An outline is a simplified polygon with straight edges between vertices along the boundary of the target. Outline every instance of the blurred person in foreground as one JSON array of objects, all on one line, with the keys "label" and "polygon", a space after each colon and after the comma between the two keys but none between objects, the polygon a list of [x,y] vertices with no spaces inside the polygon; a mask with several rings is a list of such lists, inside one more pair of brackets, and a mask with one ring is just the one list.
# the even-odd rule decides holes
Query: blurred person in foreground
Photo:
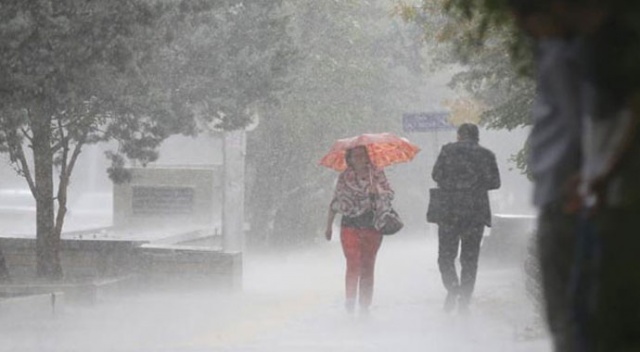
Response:
[{"label": "blurred person in foreground", "polygon": [[[445,311],[450,312],[458,305],[458,309],[461,314],[467,314],[475,285],[481,243],[485,226],[491,226],[491,214],[488,191],[498,189],[501,184],[498,167],[494,153],[479,145],[479,130],[475,124],[464,123],[457,129],[457,141],[442,147],[432,171],[432,178],[437,184],[446,209],[438,221],[438,264],[443,284],[447,292],[444,305]],[[461,268],[459,278],[456,270],[455,263],[459,247]]]},{"label": "blurred person in foreground", "polygon": [[537,0],[509,0],[517,24],[534,40],[534,50],[536,93],[532,110],[532,128],[528,140],[528,166],[534,182],[533,203],[539,209],[536,238],[536,251],[538,255],[546,321],[551,334],[555,351],[575,351],[575,328],[572,322],[572,316],[569,285],[576,247],[577,215],[576,193],[582,157],[581,144],[582,115],[581,106],[581,78],[584,68],[580,65],[582,47],[578,38],[550,12],[550,3]]},{"label": "blurred person in foreground", "polygon": [[[580,209],[575,227],[563,226],[559,219],[554,223],[542,208],[540,220],[539,247],[549,327],[553,337],[555,351],[640,351],[640,270],[640,241],[637,217],[640,213],[640,157],[640,140],[637,133],[640,108],[638,89],[640,66],[640,57],[640,36],[636,25],[638,8],[630,2],[616,1],[606,4],[600,1],[576,0],[510,1],[518,24],[540,44],[549,40],[543,23],[552,23],[559,30],[551,35],[551,40],[559,40],[570,54],[572,44],[579,48],[571,57],[572,67],[563,56],[542,55],[537,57],[538,69],[538,98],[557,97],[558,106],[568,107],[567,111],[576,112],[581,125],[581,158],[579,183],[569,177],[573,195],[580,194],[580,198],[570,197],[562,201],[561,208],[565,215],[556,211],[555,218],[569,218],[571,212]],[[556,109],[557,137],[573,138],[575,123],[569,125],[562,119],[570,116]],[[554,160],[554,152],[540,150],[541,162]],[[562,76],[565,84],[545,85],[544,76],[551,82]],[[560,172],[565,166],[559,164],[551,166],[548,172]],[[549,116],[554,116],[553,107],[548,106]],[[537,122],[534,108],[534,129]],[[574,199],[580,199],[578,208]]]},{"label": "blurred person in foreground", "polygon": [[336,214],[341,214],[340,238],[346,261],[346,276],[345,280],[346,294],[345,306],[348,312],[353,312],[358,301],[361,313],[367,314],[372,301],[374,282],[374,273],[376,256],[382,242],[382,235],[374,226],[374,213],[390,207],[394,194],[383,170],[375,167],[370,161],[366,147],[361,146],[346,150],[345,159],[348,168],[339,175],[334,195],[329,208],[327,225],[325,235],[329,242],[332,238],[332,228]]}]

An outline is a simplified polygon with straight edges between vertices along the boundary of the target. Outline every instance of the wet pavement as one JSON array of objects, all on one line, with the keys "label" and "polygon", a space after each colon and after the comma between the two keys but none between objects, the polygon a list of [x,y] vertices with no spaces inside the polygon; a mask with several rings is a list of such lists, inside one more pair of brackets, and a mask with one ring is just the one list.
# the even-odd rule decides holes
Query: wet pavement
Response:
[{"label": "wet pavement", "polygon": [[475,299],[469,316],[443,313],[442,306],[445,292],[441,285],[436,261],[437,243],[434,238],[425,236],[406,237],[401,234],[385,239],[377,260],[375,301],[369,314],[347,314],[343,305],[344,261],[338,241],[320,244],[315,248],[287,254],[248,254],[245,263],[244,290],[236,294],[200,289],[166,289],[153,292],[145,291],[102,297],[95,306],[69,306],[54,316],[37,320],[0,316],[0,351],[254,351],[439,351],[543,352],[550,351],[548,340],[525,293],[523,274],[519,266],[493,263],[487,260],[480,263]]}]

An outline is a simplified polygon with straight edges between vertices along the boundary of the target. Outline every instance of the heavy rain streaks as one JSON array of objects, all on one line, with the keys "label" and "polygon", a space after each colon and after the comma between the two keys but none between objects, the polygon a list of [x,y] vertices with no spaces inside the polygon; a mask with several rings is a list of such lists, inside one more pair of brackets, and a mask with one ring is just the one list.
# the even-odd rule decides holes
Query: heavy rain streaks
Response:
[{"label": "heavy rain streaks", "polygon": [[98,351],[263,351],[271,350],[290,351],[384,351],[397,348],[411,351],[432,348],[442,351],[458,351],[470,348],[480,351],[539,351],[547,348],[547,341],[535,339],[535,318],[522,284],[522,272],[488,262],[479,273],[473,314],[469,316],[450,315],[442,311],[443,291],[435,261],[434,238],[415,237],[411,239],[389,238],[379,252],[375,301],[368,316],[346,314],[343,305],[343,259],[338,243],[333,243],[284,255],[255,255],[246,261],[244,287],[241,293],[218,292],[207,289],[175,289],[124,293],[103,297],[96,306],[69,307],[53,316],[42,314],[38,318],[3,320],[1,340],[4,351],[38,351],[44,348],[49,351],[87,350]]},{"label": "heavy rain streaks", "polygon": [[[441,8],[433,7],[433,16],[417,17],[386,0],[360,1],[272,0],[268,1],[116,0],[102,3],[79,1],[24,3],[12,0],[0,5],[0,171],[0,351],[181,351],[486,351],[549,351],[551,346],[539,310],[537,278],[529,250],[534,212],[529,205],[530,181],[523,175],[521,153],[529,129],[508,119],[487,121],[482,112],[505,105],[504,76],[478,77],[491,58],[461,64],[455,38],[430,31],[451,21]],[[503,187],[489,193],[495,227],[484,229],[476,287],[468,315],[443,310],[446,294],[438,267],[438,227],[425,221],[433,165],[443,145],[456,141],[455,127],[466,122],[480,125],[481,144],[495,152]],[[375,265],[371,307],[345,306],[345,259],[338,220],[327,242],[327,210],[333,198],[339,173],[318,164],[336,140],[358,135],[385,133],[407,139],[413,153],[400,164],[385,164],[384,174],[394,192],[393,206],[405,224],[397,234],[382,237]],[[359,181],[365,190],[381,174],[373,171]],[[438,120],[403,123],[403,115]],[[526,96],[531,86],[509,85]]]}]

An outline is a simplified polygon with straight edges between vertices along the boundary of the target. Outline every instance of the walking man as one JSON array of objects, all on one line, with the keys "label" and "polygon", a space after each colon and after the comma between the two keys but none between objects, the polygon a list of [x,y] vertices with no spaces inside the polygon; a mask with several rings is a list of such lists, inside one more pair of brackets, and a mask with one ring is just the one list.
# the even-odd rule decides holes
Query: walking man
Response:
[{"label": "walking man", "polygon": [[[489,190],[498,189],[501,184],[495,154],[479,145],[479,131],[475,124],[466,123],[459,126],[457,133],[457,142],[447,144],[442,149],[437,159],[432,172],[432,178],[437,183],[444,207],[442,214],[438,220],[438,237],[439,241],[438,264],[444,286],[448,292],[445,300],[444,309],[448,312],[453,311],[457,302],[459,313],[467,314],[475,284],[480,246],[485,226],[491,226],[491,213],[488,195]],[[455,262],[459,246],[461,269],[459,278],[456,271]]]}]

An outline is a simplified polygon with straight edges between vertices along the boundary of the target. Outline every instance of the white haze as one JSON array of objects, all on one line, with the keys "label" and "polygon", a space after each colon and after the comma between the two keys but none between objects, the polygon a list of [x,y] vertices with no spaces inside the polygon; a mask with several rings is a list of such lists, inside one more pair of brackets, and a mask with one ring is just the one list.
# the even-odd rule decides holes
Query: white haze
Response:
[{"label": "white haze", "polygon": [[487,258],[481,263],[471,316],[445,314],[441,308],[445,292],[441,284],[436,262],[437,243],[433,234],[405,235],[385,238],[378,257],[374,303],[369,316],[348,315],[343,308],[343,282],[344,260],[337,241],[295,253],[271,255],[249,255],[245,264],[244,290],[235,294],[205,289],[169,289],[106,295],[94,306],[70,306],[51,317],[36,319],[3,316],[0,320],[0,351],[299,351],[421,351],[538,352],[549,351],[548,342],[545,336],[530,336],[540,325],[525,294],[521,269],[518,265],[504,265]]},{"label": "white haze", "polygon": [[[427,188],[433,186],[428,173],[439,148],[431,150],[430,135],[408,134],[410,138],[424,149],[413,162],[392,167],[387,171],[397,194],[395,204],[407,222],[407,230],[385,239],[378,256],[374,302],[370,316],[348,315],[344,308],[344,259],[338,240],[327,243],[319,237],[311,248],[278,252],[250,251],[245,254],[243,290],[236,292],[203,288],[171,287],[136,287],[101,296],[95,305],[68,304],[54,315],[40,314],[36,317],[27,317],[0,312],[0,351],[150,351],[395,351],[416,351],[541,352],[550,351],[549,342],[536,308],[527,296],[522,260],[503,261],[481,254],[475,297],[470,317],[443,313],[442,306],[445,294],[437,267],[437,228],[424,222]],[[531,213],[528,204],[530,183],[506,161],[516,151],[526,131],[507,132],[481,131],[481,143],[497,153],[503,180],[502,194],[517,194],[516,204],[505,205],[499,196],[492,195],[494,212]],[[108,221],[111,204],[92,204],[102,217],[100,222]],[[440,132],[439,145],[454,140],[454,132]],[[324,218],[325,213],[315,215]]]},{"label": "white haze", "polygon": [[[474,299],[469,317],[443,313],[442,307],[445,295],[437,265],[437,242],[436,227],[425,222],[428,188],[434,186],[430,177],[431,167],[441,146],[455,139],[454,132],[437,133],[403,133],[423,149],[413,162],[388,168],[388,175],[396,194],[395,206],[406,222],[405,231],[385,239],[378,255],[374,301],[370,316],[348,315],[344,308],[344,258],[338,239],[326,244],[318,227],[315,242],[301,249],[250,251],[244,254],[243,289],[236,292],[202,287],[134,287],[102,295],[94,305],[66,304],[52,315],[43,310],[35,317],[0,310],[0,352],[97,352],[108,351],[129,352],[274,351],[289,352],[341,351],[526,352],[550,352],[549,341],[537,308],[527,295],[522,260],[505,261],[481,255]],[[106,163],[101,147],[91,146],[84,149],[72,180],[65,230],[111,225],[112,203],[102,197],[111,194],[112,187],[105,173]],[[504,187],[491,193],[493,213],[530,214],[530,183],[507,160],[523,146],[527,131],[491,131],[481,130],[481,144],[496,152]],[[389,95],[397,95],[396,114],[388,117],[400,132],[402,112],[427,112],[441,110],[441,100],[456,96],[445,86],[451,75],[441,73],[429,78],[426,70],[420,87],[407,87],[407,91],[389,91]],[[160,164],[220,164],[220,141],[212,141],[210,136],[202,136],[195,142],[197,153],[185,146],[186,154],[176,152],[188,142],[186,136],[167,142],[161,149]],[[29,220],[10,218],[0,218],[0,231],[7,233],[34,233],[34,216]],[[2,188],[25,190],[25,184],[2,159]],[[327,182],[322,193],[327,199],[322,208],[300,221],[324,223],[333,183]],[[406,87],[410,74],[397,69],[396,85]],[[304,155],[315,166],[320,155]],[[247,183],[248,195],[253,185]],[[326,140],[327,149],[333,140]]]}]

